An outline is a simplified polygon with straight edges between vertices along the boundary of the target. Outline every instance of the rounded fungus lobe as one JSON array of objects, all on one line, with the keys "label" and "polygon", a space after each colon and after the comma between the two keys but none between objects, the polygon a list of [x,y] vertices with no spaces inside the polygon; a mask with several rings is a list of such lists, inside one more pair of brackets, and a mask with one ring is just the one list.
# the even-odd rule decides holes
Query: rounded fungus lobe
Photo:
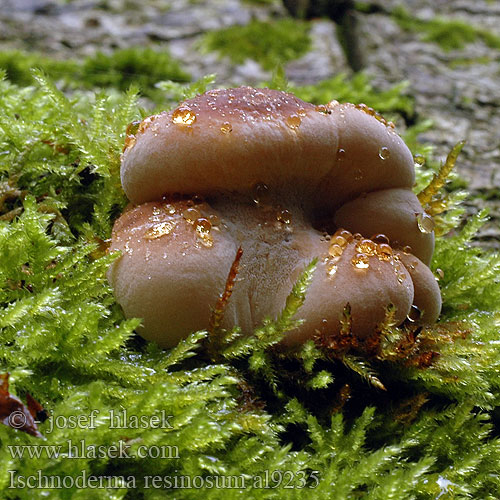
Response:
[{"label": "rounded fungus lobe", "polygon": [[[112,249],[121,251],[124,256],[108,271],[108,278],[112,284],[118,301],[128,317],[139,317],[144,319],[140,331],[148,339],[157,341],[161,345],[173,345],[191,331],[199,330],[207,327],[211,307],[216,303],[218,295],[222,290],[237,248],[236,243],[223,231],[207,231],[205,221],[216,213],[205,204],[193,206],[184,200],[175,202],[149,202],[128,210],[118,220],[113,228]],[[194,210],[199,213],[197,219],[192,219]],[[183,328],[170,328],[169,325],[182,325]],[[203,223],[199,224],[203,212]]]},{"label": "rounded fungus lobe", "polygon": [[[139,127],[131,146],[125,149],[122,159],[121,181],[127,197],[135,204],[158,199],[166,193],[183,193],[210,196],[220,192],[250,193],[256,184],[264,184],[277,193],[282,193],[288,201],[291,196],[300,196],[302,202],[321,210],[334,208],[362,193],[394,187],[412,188],[415,179],[413,157],[401,138],[392,129],[365,112],[350,104],[340,104],[322,111],[290,94],[274,90],[243,87],[233,89],[208,92],[185,102],[172,111],[146,118]],[[176,120],[179,110],[190,113],[189,123]],[[391,154],[384,160],[378,154],[384,146]],[[340,162],[336,154],[340,148],[346,153]]]},{"label": "rounded fungus lobe", "polygon": [[238,325],[249,334],[266,317],[277,317],[301,271],[314,257],[319,261],[299,317],[306,319],[303,325],[285,335],[284,343],[295,344],[319,334],[339,333],[344,310],[349,303],[352,334],[365,339],[383,322],[389,308],[395,310],[394,321],[401,324],[413,309],[419,308],[419,323],[436,321],[442,305],[438,286],[428,267],[434,246],[433,231],[422,231],[422,220],[429,227],[427,216],[411,189],[414,183],[413,157],[391,125],[366,107],[334,103],[317,107],[290,94],[274,90],[243,88],[211,91],[183,103],[173,111],[149,117],[129,132],[122,159],[122,183],[129,200],[139,205],[126,211],[114,226],[111,250],[122,250],[122,257],[112,265],[108,276],[126,316],[144,318],[141,335],[169,347],[194,330],[206,328],[239,246],[243,251],[237,279],[221,325],[228,328]]}]

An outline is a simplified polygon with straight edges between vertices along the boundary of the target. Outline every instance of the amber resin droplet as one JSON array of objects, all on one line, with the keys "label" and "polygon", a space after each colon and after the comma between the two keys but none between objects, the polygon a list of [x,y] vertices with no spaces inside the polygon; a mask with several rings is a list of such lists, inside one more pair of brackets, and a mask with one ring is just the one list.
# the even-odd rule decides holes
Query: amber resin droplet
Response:
[{"label": "amber resin droplet", "polygon": [[300,125],[302,120],[301,120],[300,116],[296,115],[297,114],[292,114],[286,118],[286,123],[289,128],[293,129],[297,129]]},{"label": "amber resin droplet", "polygon": [[386,126],[392,129],[395,127],[393,123],[392,122],[388,122],[383,116],[378,113],[372,108],[363,103],[355,105],[356,108],[375,118]]},{"label": "amber resin droplet", "polygon": [[185,106],[181,106],[173,111],[172,116],[172,122],[176,124],[183,125],[192,125],[196,119],[196,115],[189,107]]},{"label": "amber resin droplet", "polygon": [[127,150],[133,147],[136,143],[136,139],[135,135],[127,135],[125,139],[123,151],[125,152]]},{"label": "amber resin droplet", "polygon": [[227,122],[226,122],[222,124],[220,128],[221,132],[225,134],[230,134],[228,133],[232,132],[232,127],[231,123]]},{"label": "amber resin droplet", "polygon": [[137,120],[133,121],[127,125],[126,132],[127,135],[135,135],[138,131],[140,123],[141,123],[140,120]]},{"label": "amber resin droplet", "polygon": [[196,232],[202,244],[207,247],[213,247],[213,237],[211,234],[211,230],[212,226],[209,220],[204,217],[199,217],[195,222],[195,226]]},{"label": "amber resin droplet", "polygon": [[378,243],[383,244],[389,244],[390,241],[388,237],[384,234],[380,233],[380,234],[373,235],[370,239]]},{"label": "amber resin droplet", "polygon": [[372,241],[368,239],[362,239],[356,246],[356,251],[370,256],[376,255],[377,249],[377,244]]},{"label": "amber resin droplet", "polygon": [[137,132],[142,133],[156,120],[157,116],[158,115],[153,115],[146,118],[140,122]]},{"label": "amber resin droplet", "polygon": [[341,248],[345,248],[346,247],[348,242],[347,238],[341,235],[334,235],[331,239],[331,244],[334,245],[334,244],[340,246]]},{"label": "amber resin droplet", "polygon": [[206,218],[202,217],[199,217],[195,222],[196,231],[199,233],[209,233],[211,229],[212,225],[210,221]]},{"label": "amber resin droplet", "polygon": [[170,234],[176,225],[176,221],[168,221],[157,224],[145,232],[144,237],[146,239],[157,239],[166,235]]},{"label": "amber resin droplet", "polygon": [[369,266],[369,260],[368,256],[362,253],[358,253],[353,257],[351,261],[353,266],[358,269],[367,269]]},{"label": "amber resin droplet", "polygon": [[291,222],[291,213],[288,209],[283,209],[278,212],[277,217],[277,221],[282,223],[285,224],[290,224]]},{"label": "amber resin droplet", "polygon": [[422,213],[417,214],[416,218],[418,227],[421,232],[426,234],[430,233],[434,230],[435,226],[435,223],[432,217],[428,214],[424,212]]},{"label": "amber resin droplet", "polygon": [[201,236],[200,237],[199,241],[200,241],[202,245],[209,248],[213,246],[214,242],[212,235],[208,233]]},{"label": "amber resin droplet", "polygon": [[197,209],[193,207],[188,207],[190,208],[185,209],[182,214],[184,219],[189,223],[194,224],[197,219],[200,218],[201,214],[200,213]]},{"label": "amber resin droplet", "polygon": [[336,244],[332,244],[329,246],[329,250],[328,252],[330,256],[335,257],[340,257],[342,254],[344,250],[340,245]]},{"label": "amber resin droplet", "polygon": [[332,241],[335,237],[339,236],[343,237],[347,242],[351,242],[353,239],[354,238],[351,232],[347,230],[341,228],[337,230],[332,237]]},{"label": "amber resin droplet", "polygon": [[176,212],[176,210],[174,206],[170,204],[166,203],[163,207],[166,212],[170,215],[174,215]]},{"label": "amber resin droplet", "polygon": [[331,110],[325,105],[317,105],[315,108],[316,111],[323,114],[331,114]]},{"label": "amber resin droplet", "polygon": [[344,149],[340,148],[337,150],[336,157],[338,161],[340,161],[344,160],[346,156],[346,152]]},{"label": "amber resin droplet", "polygon": [[380,260],[388,261],[391,260],[391,259],[393,255],[393,251],[391,247],[386,243],[382,243],[378,245],[377,251],[377,255]]}]

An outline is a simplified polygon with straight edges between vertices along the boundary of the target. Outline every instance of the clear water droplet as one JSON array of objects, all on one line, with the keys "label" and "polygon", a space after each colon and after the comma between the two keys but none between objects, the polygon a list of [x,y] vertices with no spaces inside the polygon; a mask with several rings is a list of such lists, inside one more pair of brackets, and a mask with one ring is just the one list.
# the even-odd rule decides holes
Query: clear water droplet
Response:
[{"label": "clear water droplet", "polygon": [[384,146],[380,148],[378,154],[380,158],[380,159],[385,160],[389,158],[390,156],[390,149]]},{"label": "clear water droplet", "polygon": [[263,183],[259,183],[254,186],[253,191],[253,199],[254,203],[258,205],[261,203],[266,201],[269,195],[269,189],[267,185]]},{"label": "clear water droplet", "polygon": [[434,219],[430,215],[425,212],[417,214],[416,218],[418,227],[421,232],[427,234],[431,233],[434,229],[435,227],[435,223]]},{"label": "clear water droplet", "polygon": [[420,319],[422,314],[420,310],[416,305],[412,305],[409,312],[407,316],[408,321],[412,322],[416,322]]},{"label": "clear water droplet", "polygon": [[416,154],[413,158],[416,165],[422,166],[424,165],[426,161],[424,156],[420,154]]},{"label": "clear water droplet", "polygon": [[216,227],[220,225],[220,219],[217,215],[213,214],[210,214],[208,218],[212,226]]}]

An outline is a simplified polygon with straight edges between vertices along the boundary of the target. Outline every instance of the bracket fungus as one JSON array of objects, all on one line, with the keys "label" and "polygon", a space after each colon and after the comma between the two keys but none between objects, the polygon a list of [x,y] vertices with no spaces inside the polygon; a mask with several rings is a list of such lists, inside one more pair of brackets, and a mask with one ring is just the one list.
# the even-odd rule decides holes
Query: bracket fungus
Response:
[{"label": "bracket fungus", "polygon": [[238,325],[249,333],[267,317],[277,317],[302,270],[315,258],[319,260],[299,316],[305,320],[302,325],[286,334],[283,342],[291,346],[319,334],[338,333],[345,308],[349,304],[352,334],[366,339],[383,322],[390,307],[396,325],[408,318],[419,323],[433,323],[441,312],[440,290],[429,267],[434,245],[433,222],[411,190],[415,180],[413,156],[390,124],[365,105],[331,103],[319,106],[304,102],[291,94],[274,90],[245,87],[210,91],[184,102],[173,111],[156,114],[129,128],[122,159],[121,176],[124,189],[132,204],[114,225],[111,251],[121,250],[122,257],[114,262],[107,275],[126,316],[143,318],[140,334],[168,348],[195,330],[206,328],[239,248],[243,249],[239,271],[220,326],[228,328]]}]

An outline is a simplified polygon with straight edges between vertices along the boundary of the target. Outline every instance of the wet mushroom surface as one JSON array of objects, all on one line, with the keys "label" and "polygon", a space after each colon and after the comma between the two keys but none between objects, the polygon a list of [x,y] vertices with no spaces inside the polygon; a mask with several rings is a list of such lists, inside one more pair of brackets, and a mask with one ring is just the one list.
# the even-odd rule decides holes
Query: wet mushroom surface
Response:
[{"label": "wet mushroom surface", "polygon": [[222,326],[228,328],[238,325],[248,334],[267,317],[275,319],[304,268],[315,258],[318,264],[299,315],[305,323],[285,335],[283,344],[294,345],[320,334],[338,334],[344,310],[349,306],[352,334],[362,339],[372,334],[392,310],[395,325],[407,320],[424,324],[434,322],[440,314],[441,300],[439,288],[429,266],[434,246],[433,220],[424,210],[412,190],[415,179],[412,155],[391,124],[364,105],[340,104],[336,101],[317,107],[285,92],[245,87],[207,92],[179,105],[175,110],[152,116],[129,128],[122,159],[122,185],[132,204],[114,225],[111,251],[121,250],[123,256],[110,267],[108,277],[126,316],[144,318],[139,334],[168,348],[195,330],[206,329],[239,247],[243,252],[236,282],[224,314]]}]

